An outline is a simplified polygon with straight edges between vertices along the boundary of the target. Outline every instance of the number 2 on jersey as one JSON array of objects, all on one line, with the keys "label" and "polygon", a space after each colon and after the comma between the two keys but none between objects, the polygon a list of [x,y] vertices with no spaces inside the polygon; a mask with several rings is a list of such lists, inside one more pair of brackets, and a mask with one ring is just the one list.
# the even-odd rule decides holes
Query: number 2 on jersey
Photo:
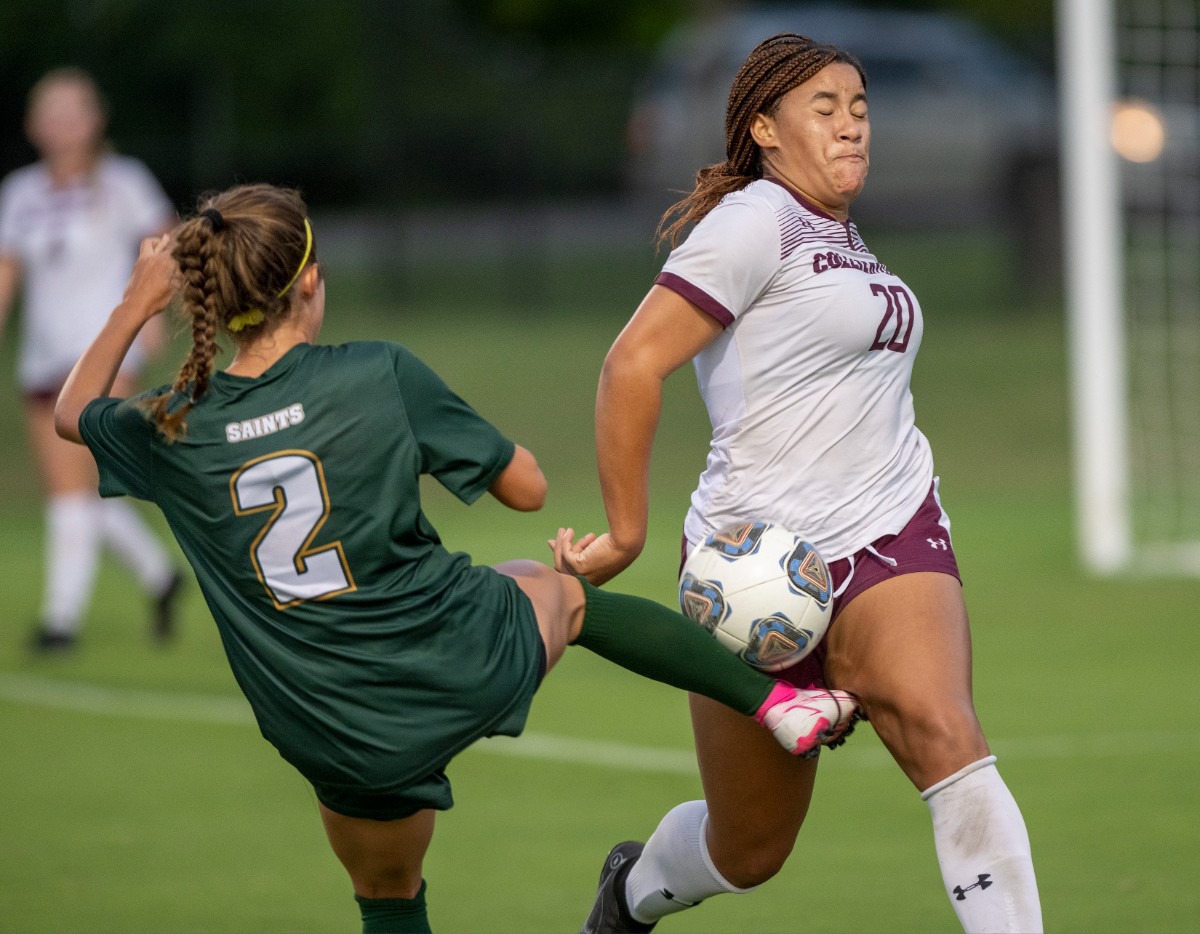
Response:
[{"label": "number 2 on jersey", "polygon": [[230,487],[234,510],[240,516],[271,511],[270,517],[251,545],[250,556],[256,571],[278,609],[284,609],[304,601],[321,599],[356,590],[340,541],[314,548],[311,544],[329,515],[329,499],[322,467],[315,455],[305,451],[292,450],[271,454],[244,464],[231,478]]}]

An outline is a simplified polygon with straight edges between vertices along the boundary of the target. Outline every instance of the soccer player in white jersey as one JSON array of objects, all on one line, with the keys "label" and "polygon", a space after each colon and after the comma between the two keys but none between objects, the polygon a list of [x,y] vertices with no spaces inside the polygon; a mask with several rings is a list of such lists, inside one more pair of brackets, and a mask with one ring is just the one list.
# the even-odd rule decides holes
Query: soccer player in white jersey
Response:
[{"label": "soccer player in white jersey", "polygon": [[[53,406],[65,378],[120,299],[141,238],[168,229],[175,219],[171,204],[150,172],[140,161],[110,153],[104,139],[105,110],[97,87],[87,73],[69,68],[49,72],[30,91],[26,130],[41,159],[10,174],[0,185],[0,337],[20,284],[23,292],[19,379],[34,457],[46,495],[46,573],[40,620],[31,645],[40,651],[72,648],[90,597],[101,546],[107,544],[132,571],[151,598],[151,633],[160,640],[172,634],[174,602],[183,581],[157,538],[129,503],[99,499],[95,466],[86,451],[59,438],[53,427]],[[147,346],[161,344],[161,324],[154,322],[150,335],[131,352],[120,378],[122,391],[130,391]]]},{"label": "soccer player in white jersey", "polygon": [[[965,932],[1036,932],[1042,921],[1029,841],[1021,813],[998,772],[972,705],[969,623],[929,445],[915,424],[909,377],[922,335],[921,308],[909,288],[866,248],[848,214],[867,177],[870,132],[865,75],[852,55],[802,36],[787,34],[768,39],[751,52],[732,84],[726,116],[726,161],[700,170],[694,190],[665,215],[663,236],[674,248],[655,284],[606,356],[597,399],[597,452],[609,531],[556,542],[556,566],[601,584],[632,563],[645,545],[648,467],[665,376],[692,360],[713,427],[710,452],[684,524],[685,550],[733,520],[766,519],[802,533],[828,560],[835,587],[834,621],[818,651],[783,675],[802,687],[825,684],[855,694],[882,741],[930,808],[937,853],[948,897]],[[585,932],[648,932],[659,919],[720,893],[744,893],[776,874],[792,850],[810,803],[819,759],[785,758],[755,731],[753,722],[693,696],[691,712],[706,800],[683,803],[668,813],[645,843],[619,843],[608,855]],[[695,223],[682,246],[678,235]]]}]

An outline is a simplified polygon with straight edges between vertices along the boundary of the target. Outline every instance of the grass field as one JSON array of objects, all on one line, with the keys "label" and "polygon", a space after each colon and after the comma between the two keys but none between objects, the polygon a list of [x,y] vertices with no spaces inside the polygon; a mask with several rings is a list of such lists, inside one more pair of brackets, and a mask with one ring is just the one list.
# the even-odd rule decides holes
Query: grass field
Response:
[{"label": "grass field", "polygon": [[[922,296],[928,329],[916,380],[918,418],[934,445],[975,628],[977,703],[1004,776],[1025,812],[1049,931],[1179,932],[1200,930],[1197,768],[1200,764],[1199,581],[1093,580],[1079,570],[1072,545],[1062,324],[1055,309],[1028,310],[1005,300],[1005,270],[987,240],[906,240],[875,248]],[[23,647],[40,591],[40,512],[14,396],[8,384],[0,401],[0,603],[6,623],[0,641],[0,932],[326,932],[358,929],[348,881],[326,846],[308,787],[259,737],[228,673],[214,628],[193,588],[178,644],[155,650],[145,636],[144,607],[123,570],[105,564],[80,651],[67,658],[32,658]],[[442,817],[427,867],[432,923],[440,931],[551,932],[575,930],[588,910],[601,859],[612,842],[648,834],[667,807],[699,794],[683,697],[574,650],[546,681],[524,738],[481,743],[457,759],[451,771],[459,805]],[[501,427],[538,454],[552,485],[546,510],[527,517],[486,501],[468,509],[430,487],[428,510],[447,543],[486,561],[545,554],[544,538],[558,525],[601,526],[591,444],[591,409],[599,361],[649,279],[650,259],[551,269],[533,308],[496,295],[487,278],[407,277],[402,303],[389,302],[375,289],[331,279],[327,338],[382,337],[404,340]],[[669,932],[956,931],[958,925],[942,892],[925,808],[867,727],[847,747],[825,757],[816,804],[786,871],[750,897],[718,899],[660,924]],[[651,544],[617,586],[670,602],[680,519],[705,449],[706,423],[687,372],[673,378],[655,463]],[[11,339],[0,356],[0,374],[11,383]]]}]

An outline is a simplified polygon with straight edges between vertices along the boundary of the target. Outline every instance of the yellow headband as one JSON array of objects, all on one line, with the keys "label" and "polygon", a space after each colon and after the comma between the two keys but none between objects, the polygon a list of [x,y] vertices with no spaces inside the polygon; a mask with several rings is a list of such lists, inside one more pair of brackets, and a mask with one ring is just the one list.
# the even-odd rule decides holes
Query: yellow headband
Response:
[{"label": "yellow headband", "polygon": [[308,261],[312,249],[313,239],[312,229],[309,220],[305,216],[304,223],[306,234],[306,247],[301,261],[294,275],[284,287],[277,293],[277,297],[282,297],[295,283],[303,271]]},{"label": "yellow headband", "polygon": [[[253,308],[231,317],[226,326],[230,332],[237,333],[249,326],[255,326],[262,323],[265,317],[261,309]],[[277,294],[277,298],[285,295],[298,279],[306,266],[311,253],[313,238],[310,222],[306,216],[304,223],[306,234],[306,247],[301,261],[297,270],[289,282]]]}]

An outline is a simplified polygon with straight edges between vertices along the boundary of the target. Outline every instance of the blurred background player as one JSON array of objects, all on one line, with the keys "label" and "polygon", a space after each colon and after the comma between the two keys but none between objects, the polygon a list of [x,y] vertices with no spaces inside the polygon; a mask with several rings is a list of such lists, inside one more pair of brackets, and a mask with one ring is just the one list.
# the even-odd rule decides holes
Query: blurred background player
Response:
[{"label": "blurred background player", "polygon": [[[446,768],[456,754],[482,736],[521,733],[534,691],[569,643],[577,643],[633,671],[708,696],[758,720],[791,755],[805,755],[845,734],[857,705],[845,692],[795,689],[745,665],[684,616],[649,600],[605,592],[531,560],[476,567],[465,553],[447,551],[421,509],[420,476],[431,475],[467,504],[488,492],[509,508],[530,512],[543,506],[547,483],[532,453],[502,436],[402,345],[377,340],[322,347],[315,343],[325,317],[325,285],[305,204],[294,191],[253,184],[203,200],[200,213],[171,234],[145,241],[122,301],[69,376],[56,407],[56,430],[96,456],[104,495],[132,495],[158,504],[197,574],[233,671],[267,740],[314,785],[329,841],[352,879],[366,932],[428,931],[422,861],[432,838],[435,813],[453,804]],[[194,342],[174,384],[131,399],[109,397],[119,365],[142,327],[165,307],[180,282]],[[237,349],[226,369],[215,371],[215,339],[227,334]]]},{"label": "blurred background player", "polygon": [[[73,646],[91,595],[102,545],[108,545],[151,597],[151,633],[161,641],[173,633],[175,600],[183,581],[160,542],[128,502],[99,499],[95,466],[88,452],[57,437],[53,424],[53,405],[68,373],[119,300],[142,238],[169,229],[175,211],[149,170],[134,158],[113,154],[105,139],[106,110],[99,90],[89,74],[71,67],[46,73],[29,93],[25,130],[40,160],[10,174],[0,186],[0,336],[19,287],[23,285],[19,379],[32,453],[46,497],[44,596],[31,647],[45,652]],[[117,382],[121,392],[129,392],[147,352],[162,345],[162,324],[156,321],[128,357]]]},{"label": "blurred background player", "polygon": [[[666,214],[664,238],[672,244],[694,223],[605,359],[596,404],[597,452],[609,531],[556,551],[556,566],[604,583],[633,562],[644,547],[647,529],[649,464],[665,377],[692,359],[713,428],[710,454],[683,527],[688,549],[730,521],[771,520],[805,535],[829,562],[835,598],[833,623],[815,653],[780,674],[799,686],[830,685],[856,694],[881,740],[929,807],[946,891],[965,932],[1040,932],[1040,905],[1024,819],[995,765],[973,707],[969,621],[929,443],[916,425],[909,380],[923,331],[920,307],[908,287],[868,250],[848,214],[867,177],[870,139],[866,76],[855,58],[833,46],[787,33],[762,42],[750,53],[732,83],[725,119],[727,160],[700,170],[693,192]],[[705,800],[683,803],[666,815],[646,843],[618,843],[606,861],[586,932],[647,932],[658,919],[721,893],[744,893],[778,873],[792,849],[812,798],[818,759],[786,759],[755,735],[752,722],[694,696],[692,716]],[[806,858],[819,858],[819,845],[809,840]]]}]

